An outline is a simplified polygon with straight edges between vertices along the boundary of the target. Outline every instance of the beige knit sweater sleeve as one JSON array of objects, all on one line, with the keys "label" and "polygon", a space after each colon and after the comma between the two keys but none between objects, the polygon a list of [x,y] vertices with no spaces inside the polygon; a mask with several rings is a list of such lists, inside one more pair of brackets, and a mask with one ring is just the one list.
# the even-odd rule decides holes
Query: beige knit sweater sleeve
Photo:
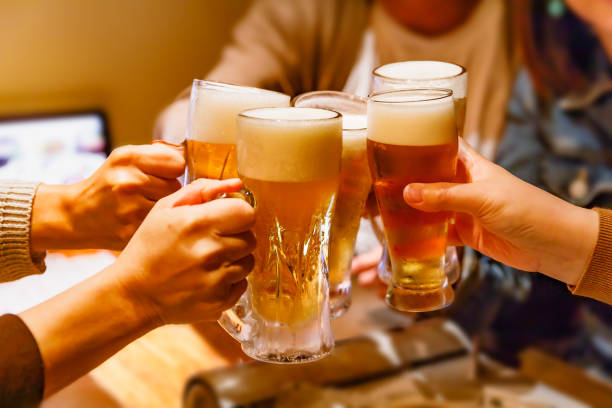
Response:
[{"label": "beige knit sweater sleeve", "polygon": [[0,181],[0,282],[16,280],[29,275],[43,273],[45,269],[44,259],[45,252],[30,252],[30,226],[33,201],[36,190],[39,183],[35,182],[12,181]]}]

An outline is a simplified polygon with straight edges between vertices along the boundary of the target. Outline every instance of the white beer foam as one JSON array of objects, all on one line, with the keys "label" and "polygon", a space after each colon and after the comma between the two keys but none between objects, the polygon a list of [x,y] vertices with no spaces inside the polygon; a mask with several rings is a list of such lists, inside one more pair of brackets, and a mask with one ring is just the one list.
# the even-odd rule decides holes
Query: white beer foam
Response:
[{"label": "white beer foam", "polygon": [[457,138],[457,131],[453,101],[450,96],[437,99],[423,101],[424,93],[398,92],[375,95],[368,103],[368,110],[367,139],[378,142],[393,145],[416,146],[424,146],[439,145],[454,142]]},{"label": "white beer foam", "polygon": [[447,62],[437,61],[404,61],[383,65],[375,70],[375,74],[380,75],[387,78],[374,77],[374,86],[376,92],[395,89],[420,88],[445,88],[453,90],[453,98],[458,99],[465,98],[466,94],[467,78],[467,71],[461,76],[457,76],[464,70],[461,66]]},{"label": "white beer foam", "polygon": [[289,106],[290,99],[288,95],[262,89],[202,81],[194,81],[191,94],[191,106],[189,115],[188,134],[188,139],[202,142],[224,144],[234,144],[236,140],[236,122],[237,116],[240,112],[250,109],[266,107],[276,107]]},{"label": "white beer foam", "polygon": [[367,132],[366,134],[367,120],[367,115],[363,114],[343,114],[343,151],[365,150],[366,146]]},{"label": "white beer foam", "polygon": [[342,114],[343,126],[343,130],[352,130],[365,129],[367,126],[367,114]]},{"label": "white beer foam", "polygon": [[406,61],[387,64],[380,67],[376,70],[377,74],[396,79],[407,79],[422,80],[446,78],[460,74],[462,70],[460,66],[451,63],[439,61]]},{"label": "white beer foam", "polygon": [[260,180],[282,182],[292,182],[309,181],[334,177],[339,174],[342,145],[342,120],[338,113],[323,109],[289,107],[291,108],[266,108],[251,110],[242,113],[238,120],[238,129],[239,133],[237,142],[238,171],[241,176]]}]

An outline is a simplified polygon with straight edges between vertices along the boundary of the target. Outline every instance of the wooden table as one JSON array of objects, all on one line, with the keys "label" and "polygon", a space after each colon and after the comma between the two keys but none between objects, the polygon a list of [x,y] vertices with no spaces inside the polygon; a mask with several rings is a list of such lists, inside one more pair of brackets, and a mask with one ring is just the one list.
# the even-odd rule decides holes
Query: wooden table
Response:
[{"label": "wooden table", "polygon": [[[89,374],[49,399],[41,406],[45,408],[81,408],[86,401],[88,408],[179,408],[184,385],[188,378],[196,372],[207,369],[225,366],[247,359],[241,350],[239,344],[230,337],[215,323],[204,323],[195,326],[187,325],[166,326],[149,333],[126,347]],[[373,330],[408,325],[412,321],[409,317],[388,309],[373,291],[358,288],[354,294],[354,304],[346,315],[334,321],[334,333],[338,339],[357,336]]]}]

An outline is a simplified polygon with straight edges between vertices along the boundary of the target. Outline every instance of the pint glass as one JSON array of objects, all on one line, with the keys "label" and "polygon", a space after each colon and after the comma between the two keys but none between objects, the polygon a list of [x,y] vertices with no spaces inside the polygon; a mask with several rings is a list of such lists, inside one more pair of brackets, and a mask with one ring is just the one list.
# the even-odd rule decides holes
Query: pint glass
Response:
[{"label": "pint glass", "polygon": [[351,301],[351,282],[350,269],[357,235],[366,199],[371,187],[371,179],[367,161],[366,146],[366,118],[367,100],[351,94],[334,91],[314,91],[297,96],[292,102],[293,106],[330,109],[342,114],[343,124],[343,142],[340,180],[336,198],[335,210],[331,223],[329,251],[329,268],[330,304],[332,317],[339,317],[349,308]]},{"label": "pint glass", "polygon": [[334,347],[330,319],[327,254],[331,216],[339,179],[342,144],[342,115],[329,110],[291,107],[248,110],[239,115],[237,146],[238,172],[248,196],[256,209],[254,232],[257,239],[254,268],[248,278],[248,289],[236,306],[221,317],[220,324],[240,341],[246,354],[258,360],[281,363],[305,362],[325,356]]},{"label": "pint glass", "polygon": [[[453,99],[458,132],[459,136],[463,136],[467,102],[467,94],[468,74],[465,68],[456,64],[439,61],[404,61],[383,65],[374,70],[372,87],[373,93],[397,89],[424,88],[438,88],[449,89],[453,91]],[[445,269],[451,285],[460,278],[461,270],[455,246],[447,248]],[[385,246],[382,260],[379,266],[379,278],[388,283],[391,272],[391,267],[386,246]]]},{"label": "pint glass", "polygon": [[187,183],[199,178],[224,179],[237,177],[235,144],[236,140],[236,120],[239,113],[245,110],[262,107],[274,107],[289,106],[290,96],[281,93],[255,88],[209,81],[195,80],[192,85],[190,107],[187,126],[186,145]]},{"label": "pint glass", "polygon": [[416,182],[453,182],[456,173],[458,142],[452,95],[452,91],[437,89],[416,89],[414,90],[388,91],[372,95],[368,103],[368,119],[367,142],[368,158],[373,180],[374,190],[382,220],[392,266],[392,272],[388,286],[386,301],[392,307],[402,311],[431,311],[445,307],[453,301],[453,292],[444,269],[449,214],[445,212],[429,213],[416,210],[406,204],[403,199],[403,189],[408,184]]}]

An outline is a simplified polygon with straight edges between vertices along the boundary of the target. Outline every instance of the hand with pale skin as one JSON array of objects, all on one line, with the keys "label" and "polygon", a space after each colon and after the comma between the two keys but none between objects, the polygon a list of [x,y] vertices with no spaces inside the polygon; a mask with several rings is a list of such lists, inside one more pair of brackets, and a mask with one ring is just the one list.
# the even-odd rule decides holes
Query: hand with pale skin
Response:
[{"label": "hand with pale skin", "polygon": [[251,253],[255,247],[255,236],[250,232],[255,216],[255,210],[241,199],[214,199],[220,195],[239,191],[242,185],[239,179],[219,181],[202,179],[194,182],[173,194],[158,201],[154,206],[117,260],[103,271],[51,299],[20,314],[21,318],[31,331],[38,345],[44,365],[45,386],[44,395],[49,396],[91,370],[135,339],[164,324],[214,321],[237,301],[246,288],[246,277],[253,267],[254,259]]},{"label": "hand with pale skin", "polygon": [[123,249],[150,210],[158,200],[180,189],[180,183],[176,180],[184,171],[185,164],[182,149],[159,144],[137,146],[125,146],[115,149],[98,170],[91,176],[84,180],[71,185],[40,185],[36,192],[32,210],[31,245],[33,250],[94,248],[118,250]]},{"label": "hand with pale skin", "polygon": [[517,178],[499,166],[487,160],[469,147],[466,142],[460,138],[459,159],[467,175],[467,183],[432,183],[428,184],[414,183],[405,187],[404,196],[406,203],[416,209],[429,212],[444,211],[456,211],[454,225],[449,225],[449,245],[466,245],[494,259],[521,270],[532,272],[539,272],[571,285],[575,285],[586,267],[597,241],[599,224],[599,218],[595,211],[575,206]]}]

